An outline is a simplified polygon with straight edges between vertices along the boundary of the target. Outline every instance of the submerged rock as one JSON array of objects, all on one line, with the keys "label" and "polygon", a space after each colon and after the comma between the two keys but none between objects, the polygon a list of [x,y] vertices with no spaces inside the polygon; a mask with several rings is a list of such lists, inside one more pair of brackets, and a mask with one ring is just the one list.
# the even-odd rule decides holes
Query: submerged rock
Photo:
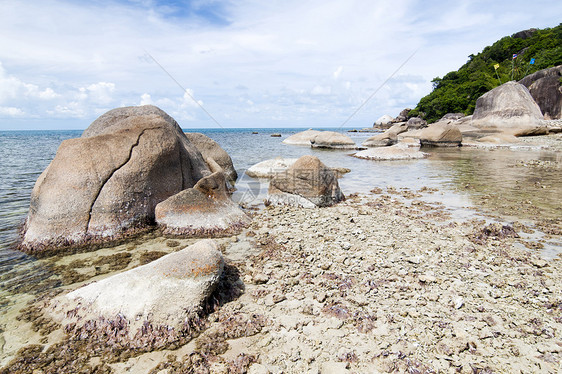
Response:
[{"label": "submerged rock", "polygon": [[212,164],[209,160],[216,162],[224,172],[228,180],[233,184],[236,182],[237,177],[237,173],[233,165],[232,159],[228,154],[217,142],[205,135],[200,133],[185,133],[186,136],[190,141],[200,152],[211,170],[216,171],[212,169]]},{"label": "submerged rock", "polygon": [[158,204],[155,209],[156,222],[165,234],[201,236],[202,235],[229,235],[237,232],[251,221],[249,217],[229,198],[225,183],[225,178],[223,172],[216,172],[211,175],[203,178],[192,188],[184,190]]},{"label": "submerged rock", "polygon": [[283,140],[282,143],[292,145],[301,145],[310,146],[311,139],[312,140],[323,131],[314,130],[310,129],[305,131],[294,134]]},{"label": "submerged rock", "polygon": [[485,131],[503,132],[518,136],[546,133],[546,128],[542,126],[543,116],[539,107],[532,97],[527,88],[521,84],[514,82],[508,82],[498,87],[497,87],[478,98],[473,116],[471,125]]},{"label": "submerged rock", "polygon": [[294,205],[306,207],[318,207],[330,206],[345,199],[345,198],[339,187],[336,175],[333,170],[326,166],[316,156],[302,156],[284,173],[278,175],[270,181],[268,203],[273,204]]},{"label": "submerged rock", "polygon": [[98,281],[56,298],[52,303],[55,317],[65,324],[86,324],[90,321],[116,321],[125,320],[130,339],[137,333],[144,334],[147,326],[157,331],[160,325],[170,329],[181,330],[186,322],[197,315],[201,310],[203,304],[215,289],[224,268],[224,260],[214,240],[202,240],[180,251],[166,255],[150,263]]},{"label": "submerged rock", "polygon": [[342,149],[355,149],[356,145],[354,141],[349,137],[347,135],[332,131],[323,131],[312,139],[310,143],[313,148],[319,148]]},{"label": "submerged rock", "polygon": [[48,253],[65,247],[87,243],[111,241],[147,228],[154,223],[154,210],[157,204],[180,191],[194,186],[198,180],[210,173],[200,153],[185,136],[175,121],[159,108],[151,106],[114,109],[103,115],[91,124],[84,132],[81,138],[65,140],[61,144],[54,159],[38,179],[32,192],[29,212],[23,230],[23,240],[20,247],[27,252],[37,254]]},{"label": "submerged rock", "polygon": [[404,143],[399,143],[395,145],[387,147],[371,148],[355,153],[353,157],[372,160],[400,160],[421,159],[427,157],[428,154],[419,151],[419,146],[412,145]]}]

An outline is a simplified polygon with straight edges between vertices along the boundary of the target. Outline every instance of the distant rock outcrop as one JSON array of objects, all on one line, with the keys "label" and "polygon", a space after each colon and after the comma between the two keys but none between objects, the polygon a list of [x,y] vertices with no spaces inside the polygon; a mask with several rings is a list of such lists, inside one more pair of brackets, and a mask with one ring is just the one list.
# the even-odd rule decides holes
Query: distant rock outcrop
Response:
[{"label": "distant rock outcrop", "polygon": [[439,122],[444,121],[456,121],[466,116],[462,113],[447,113],[441,118]]},{"label": "distant rock outcrop", "polygon": [[540,108],[545,119],[549,120],[562,118],[562,65],[542,70],[529,75],[518,82],[528,88],[531,95]]},{"label": "distant rock outcrop", "polygon": [[426,153],[420,152],[419,147],[411,147],[407,144],[400,143],[395,145],[387,147],[372,148],[358,152],[352,156],[354,157],[364,159],[380,161],[391,160],[404,160],[421,159],[429,156]]},{"label": "distant rock outcrop", "polygon": [[530,94],[528,89],[523,85],[516,82],[509,82],[497,87],[478,98],[473,116],[471,125],[485,131],[498,132],[503,132],[518,136],[545,133],[547,129],[542,126],[543,116],[539,107]]},{"label": "distant rock outcrop", "polygon": [[29,213],[24,227],[21,248],[28,253],[41,254],[65,247],[87,243],[110,241],[146,228],[154,223],[154,210],[157,204],[184,189],[192,187],[203,177],[211,173],[197,148],[187,139],[175,121],[159,108],[152,106],[115,108],[101,116],[86,129],[81,138],[65,140],[61,144],[54,159],[38,179],[32,192]]},{"label": "distant rock outcrop", "polygon": [[216,172],[208,176],[200,179],[194,187],[180,192],[159,203],[155,209],[155,216],[156,222],[161,228],[164,234],[173,235],[203,236],[230,235],[236,233],[250,222],[249,217],[229,198],[225,185],[226,181],[223,172]]},{"label": "distant rock outcrop", "polygon": [[393,119],[394,118],[389,115],[384,115],[382,116],[374,122],[374,126],[372,127],[377,127],[389,125],[393,120]]},{"label": "distant rock outcrop", "polygon": [[272,204],[295,205],[309,208],[318,206],[319,207],[330,206],[345,199],[345,198],[339,187],[336,174],[334,171],[325,165],[315,156],[302,156],[288,169],[286,173],[280,174],[271,180],[269,188],[268,204]]},{"label": "distant rock outcrop", "polygon": [[212,168],[212,163],[208,161],[211,159],[216,162],[224,172],[227,179],[233,184],[236,182],[237,177],[237,173],[233,165],[232,159],[228,154],[217,142],[205,135],[200,133],[185,133],[186,136],[190,141],[200,152],[211,170]]},{"label": "distant rock outcrop", "polygon": [[406,122],[412,117],[408,114],[413,110],[409,108],[404,108],[399,114],[393,121],[394,123],[401,122]]},{"label": "distant rock outcrop", "polygon": [[416,129],[420,129],[426,127],[427,127],[427,122],[424,120],[418,117],[411,117],[406,123],[406,124],[409,130]]},{"label": "distant rock outcrop", "polygon": [[404,132],[408,130],[408,126],[404,123],[399,123],[394,125],[389,129],[384,132],[385,133],[375,135],[369,138],[361,144],[364,146],[369,147],[376,147],[387,146],[392,145],[397,143],[397,135]]},{"label": "distant rock outcrop", "polygon": [[303,131],[292,135],[282,141],[282,143],[292,145],[301,145],[310,146],[312,140],[323,131],[314,130],[310,129],[309,130]]},{"label": "distant rock outcrop", "polygon": [[349,137],[347,135],[332,131],[323,131],[313,138],[310,142],[312,147],[315,148],[343,149],[355,149],[356,145],[354,141]]}]

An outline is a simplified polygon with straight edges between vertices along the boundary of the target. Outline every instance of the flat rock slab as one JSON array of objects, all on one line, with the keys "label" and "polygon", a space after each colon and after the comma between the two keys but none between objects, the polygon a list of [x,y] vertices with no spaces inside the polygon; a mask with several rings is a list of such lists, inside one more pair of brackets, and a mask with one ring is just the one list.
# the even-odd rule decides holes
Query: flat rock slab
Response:
[{"label": "flat rock slab", "polygon": [[63,313],[64,324],[78,321],[82,323],[88,320],[98,320],[102,318],[106,320],[125,319],[133,336],[147,321],[154,326],[166,326],[179,329],[184,322],[200,311],[201,306],[211,294],[218,282],[224,267],[224,260],[214,240],[202,240],[177,252],[166,255],[150,263],[90,284],[54,299],[54,307]]},{"label": "flat rock slab", "polygon": [[401,160],[422,159],[428,157],[428,154],[420,151],[415,147],[409,147],[406,145],[400,144],[395,145],[387,147],[372,148],[355,153],[353,157],[364,159],[375,160]]}]

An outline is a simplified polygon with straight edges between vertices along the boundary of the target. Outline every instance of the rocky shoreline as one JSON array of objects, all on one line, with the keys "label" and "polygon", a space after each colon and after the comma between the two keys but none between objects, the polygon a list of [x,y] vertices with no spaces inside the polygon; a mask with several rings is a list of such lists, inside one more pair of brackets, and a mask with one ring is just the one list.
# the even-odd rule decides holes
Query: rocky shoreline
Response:
[{"label": "rocky shoreline", "polygon": [[[255,215],[250,226],[239,235],[217,240],[229,270],[216,291],[229,294],[193,327],[193,339],[169,340],[149,351],[122,346],[106,346],[97,334],[61,328],[40,311],[50,297],[30,303],[35,313],[25,317],[30,306],[24,306],[20,312],[17,332],[22,336],[35,325],[36,333],[27,337],[26,345],[0,373],[27,372],[30,367],[46,372],[71,372],[77,363],[91,372],[212,373],[242,372],[257,373],[306,372],[314,373],[365,372],[557,372],[561,369],[562,342],[559,337],[562,326],[561,260],[546,261],[515,244],[525,241],[517,236],[525,227],[519,224],[487,224],[481,221],[458,222],[451,219],[443,205],[425,202],[422,194],[435,192],[427,189],[416,191],[387,188],[368,195],[352,195],[335,206],[309,210],[283,206],[270,206]],[[167,240],[157,237],[108,250],[114,256],[124,252],[130,254],[125,270],[139,265],[141,253],[167,254],[196,241],[192,239]],[[90,278],[97,267],[88,259],[100,257],[100,251],[44,260],[61,264],[84,276],[69,281],[69,291]],[[114,326],[103,331],[120,331]]]}]

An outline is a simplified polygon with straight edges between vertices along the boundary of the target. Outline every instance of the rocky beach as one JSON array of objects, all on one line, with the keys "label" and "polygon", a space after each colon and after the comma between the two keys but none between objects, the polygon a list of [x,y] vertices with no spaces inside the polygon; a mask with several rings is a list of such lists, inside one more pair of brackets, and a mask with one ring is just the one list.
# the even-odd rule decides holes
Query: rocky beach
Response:
[{"label": "rocky beach", "polygon": [[[81,330],[62,330],[57,322],[42,313],[51,298],[44,296],[25,305],[13,321],[19,320],[17,332],[6,325],[6,342],[21,339],[27,343],[2,372],[25,372],[32,367],[44,372],[72,372],[67,369],[80,364],[87,372],[216,373],[247,372],[251,373],[430,372],[558,372],[560,368],[562,312],[560,259],[547,261],[525,248],[527,226],[517,222],[507,224],[452,220],[443,205],[426,202],[424,198],[440,192],[423,187],[416,191],[389,187],[366,194],[349,196],[346,201],[331,207],[309,210],[292,207],[269,207],[254,215],[251,226],[238,235],[216,240],[225,259],[228,272],[215,296],[221,305],[203,317],[193,338],[180,344],[173,340],[146,353],[145,348],[129,345],[109,345],[101,339],[120,333],[122,327],[112,326],[101,335]],[[128,269],[193,243],[195,239],[172,240],[159,237],[147,237],[138,242],[98,251],[94,256],[79,254],[47,261],[63,271],[70,289],[107,276],[113,269]],[[560,237],[560,224],[550,235]]]},{"label": "rocky beach", "polygon": [[[19,249],[38,258],[9,268],[1,280],[3,295],[0,346],[0,373],[200,373],[466,373],[559,372],[562,367],[562,317],[560,189],[562,142],[559,120],[545,120],[537,103],[523,84],[509,82],[479,97],[474,116],[450,114],[431,125],[405,112],[386,123],[387,130],[369,138],[353,138],[341,132],[308,130],[286,136],[261,135],[276,152],[292,157],[267,159],[259,151],[252,155],[260,160],[242,172],[235,170],[233,158],[213,139],[202,133],[184,133],[172,117],[154,105],[116,108],[100,116],[77,138],[65,139],[33,187],[28,214],[20,231]],[[461,199],[470,196],[469,206],[454,206],[450,199]],[[342,188],[351,179],[358,190]],[[240,147],[239,157],[249,158],[246,148]]]}]

